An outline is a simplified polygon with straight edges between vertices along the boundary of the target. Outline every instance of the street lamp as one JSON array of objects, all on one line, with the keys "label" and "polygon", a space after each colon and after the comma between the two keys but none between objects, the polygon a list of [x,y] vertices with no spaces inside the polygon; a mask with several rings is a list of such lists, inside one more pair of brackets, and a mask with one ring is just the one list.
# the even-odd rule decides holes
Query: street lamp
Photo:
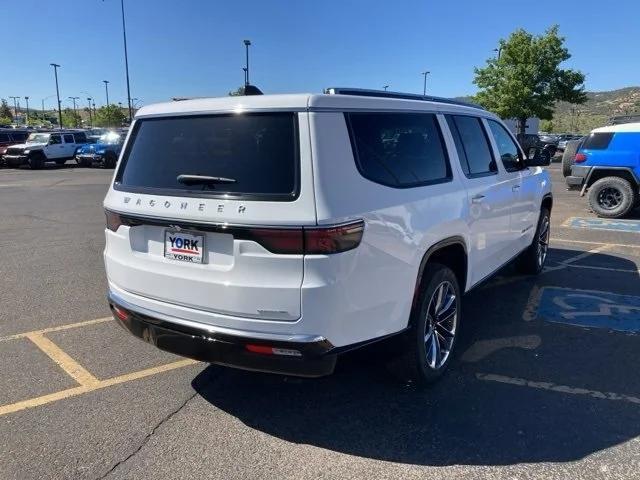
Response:
[{"label": "street lamp", "polygon": [[430,71],[425,71],[420,73],[422,74],[424,78],[423,87],[423,96],[426,95],[426,87],[427,75],[431,73]]},{"label": "street lamp", "polygon": [[58,83],[57,70],[60,66],[60,65],[53,63],[49,64],[54,68],[55,81],[56,85],[56,91],[58,110],[59,128],[61,129],[63,128],[61,110],[61,105],[59,91]]},{"label": "street lamp", "polygon": [[17,118],[18,114],[17,107],[17,99],[21,98],[17,96],[9,96],[9,98],[13,99],[14,105],[14,119]]},{"label": "street lamp", "polygon": [[389,86],[390,85],[384,85],[383,87],[384,91],[388,91],[387,90]]},{"label": "street lamp", "polygon": [[502,46],[501,44],[499,47],[494,49],[493,51],[497,53],[497,57],[498,59],[499,60],[501,56]]},{"label": "street lamp", "polygon": [[251,41],[246,39],[245,38],[244,42],[246,53],[246,57],[245,78],[245,86],[249,85],[249,46],[251,45]]},{"label": "street lamp", "polygon": [[[78,117],[77,115],[76,100],[79,100],[80,97],[71,97],[67,97],[72,100],[73,104],[74,116],[74,121],[78,121],[76,120]],[[76,125],[77,127],[77,124]]]},{"label": "street lamp", "polygon": [[103,80],[104,85],[105,83],[106,101],[106,105],[109,106],[109,102],[108,87],[109,81],[107,80]]},{"label": "street lamp", "polygon": [[245,67],[241,68],[243,69],[244,75],[244,81],[245,87],[248,83],[247,74],[247,68]]},{"label": "street lamp", "polygon": [[142,101],[138,98],[136,97],[131,99],[132,101],[132,105],[134,109],[138,108],[137,105],[137,104]]},{"label": "street lamp", "polygon": [[25,124],[28,125],[29,121],[29,96],[25,96],[26,106],[26,120]]},{"label": "street lamp", "polygon": [[90,126],[92,127],[93,125],[92,115],[91,106],[92,97],[87,97],[88,105],[89,121]]}]

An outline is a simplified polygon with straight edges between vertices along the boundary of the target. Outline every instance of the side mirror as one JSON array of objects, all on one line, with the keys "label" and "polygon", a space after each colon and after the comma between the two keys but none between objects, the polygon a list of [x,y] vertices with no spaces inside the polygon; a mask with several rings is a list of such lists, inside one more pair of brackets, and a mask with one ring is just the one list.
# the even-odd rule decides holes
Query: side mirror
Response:
[{"label": "side mirror", "polygon": [[550,165],[551,161],[551,156],[549,152],[541,148],[537,147],[533,147],[528,150],[527,157],[524,163],[528,166],[546,166]]}]

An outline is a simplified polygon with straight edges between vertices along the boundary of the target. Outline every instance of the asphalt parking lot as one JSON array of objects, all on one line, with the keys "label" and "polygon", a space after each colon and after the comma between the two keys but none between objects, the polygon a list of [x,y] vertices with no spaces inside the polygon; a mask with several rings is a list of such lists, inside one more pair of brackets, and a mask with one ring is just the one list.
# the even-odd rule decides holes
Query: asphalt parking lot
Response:
[{"label": "asphalt parking lot", "polygon": [[555,193],[552,240],[546,271],[536,278],[518,276],[511,267],[465,298],[463,331],[454,365],[443,380],[425,392],[401,383],[386,370],[374,347],[341,358],[336,375],[318,380],[304,380],[236,371],[202,364],[163,353],[123,332],[108,315],[102,259],[104,215],[100,204],[113,171],[97,169],[0,170],[0,273],[3,288],[0,326],[0,479],[7,479],[352,478],[518,478],[637,478],[640,470],[640,370],[637,366],[640,325],[640,214],[626,222],[598,222],[575,192],[566,192],[558,164],[551,165]]}]

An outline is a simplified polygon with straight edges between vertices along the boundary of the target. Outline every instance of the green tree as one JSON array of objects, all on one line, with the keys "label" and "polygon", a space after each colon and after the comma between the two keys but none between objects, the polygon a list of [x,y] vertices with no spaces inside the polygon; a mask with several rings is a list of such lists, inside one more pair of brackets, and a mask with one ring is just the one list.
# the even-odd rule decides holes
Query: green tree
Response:
[{"label": "green tree", "polygon": [[98,109],[94,118],[94,123],[96,126],[107,127],[120,127],[125,122],[127,118],[124,114],[121,108],[116,105],[112,105],[104,106]]},{"label": "green tree", "polygon": [[79,114],[70,108],[67,108],[62,111],[62,115],[63,127],[76,128],[81,126],[81,118]]},{"label": "green tree", "polygon": [[475,76],[474,83],[480,88],[474,100],[503,118],[513,118],[517,120],[519,134],[524,134],[527,117],[537,117],[544,120],[552,120],[555,103],[561,100],[578,105],[587,101],[584,89],[584,74],[576,70],[559,68],[561,64],[571,57],[564,43],[564,37],[559,36],[557,25],[551,27],[542,35],[535,36],[522,29],[514,31],[507,40],[501,39],[499,57],[488,59],[484,68],[474,68]]},{"label": "green tree", "polygon": [[12,123],[13,119],[13,115],[7,103],[6,99],[1,99],[0,104],[0,118],[4,119],[1,123]]},{"label": "green tree", "polygon": [[236,90],[228,92],[228,96],[243,96],[244,94],[244,86],[240,87],[239,86]]},{"label": "green tree", "polygon": [[553,132],[554,130],[554,121],[552,120],[542,120],[540,123],[540,130],[544,132]]}]

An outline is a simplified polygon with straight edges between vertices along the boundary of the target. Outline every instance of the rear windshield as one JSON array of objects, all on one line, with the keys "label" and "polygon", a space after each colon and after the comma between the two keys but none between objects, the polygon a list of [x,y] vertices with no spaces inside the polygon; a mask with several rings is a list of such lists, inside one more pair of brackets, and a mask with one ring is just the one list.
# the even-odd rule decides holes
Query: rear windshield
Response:
[{"label": "rear windshield", "polygon": [[[273,113],[191,116],[144,119],[138,121],[127,147],[122,164],[116,178],[115,187],[120,190],[177,195],[203,196],[234,195],[244,197],[266,197],[276,200],[292,200],[297,196],[298,173],[298,152],[296,116],[293,112]],[[177,179],[181,175],[214,177],[225,181],[182,182]]]},{"label": "rear windshield", "polygon": [[584,141],[581,147],[582,149],[603,150],[608,148],[608,146],[612,139],[614,134],[613,132],[607,132],[605,133],[591,133]]}]

